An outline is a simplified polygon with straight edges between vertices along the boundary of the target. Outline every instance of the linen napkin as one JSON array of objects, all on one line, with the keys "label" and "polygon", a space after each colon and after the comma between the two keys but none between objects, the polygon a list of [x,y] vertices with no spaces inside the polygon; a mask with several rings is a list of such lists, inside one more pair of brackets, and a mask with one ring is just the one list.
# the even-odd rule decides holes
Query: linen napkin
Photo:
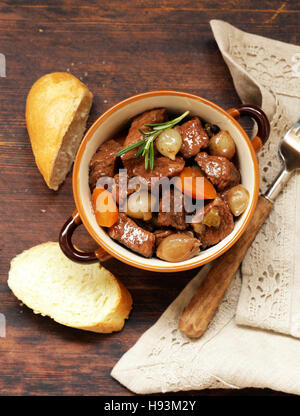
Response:
[{"label": "linen napkin", "polygon": [[[298,257],[300,252],[300,175],[295,175],[277,200],[273,211],[250,248],[242,266],[242,280],[239,272],[235,275],[215,316],[204,335],[199,340],[190,340],[178,330],[178,320],[183,310],[208,272],[210,265],[205,266],[168,308],[160,318],[120,360],[112,370],[112,376],[131,390],[140,394],[208,388],[227,388],[264,387],[300,395],[300,341],[295,337],[300,337],[300,266]],[[271,137],[259,155],[261,175],[261,192],[265,191],[282,168],[278,153],[278,143],[283,134],[300,116],[300,47],[245,33],[224,22],[213,20],[211,25],[216,41],[232,75],[235,87],[242,101],[262,106],[271,121]]]},{"label": "linen napkin", "polygon": [[[246,255],[242,267],[242,287],[236,315],[237,323],[278,331],[300,337],[300,264],[299,260],[300,248],[300,175],[296,173],[290,180],[286,187],[277,199],[272,212]],[[261,182],[260,187],[262,192],[266,191],[282,168],[282,163],[278,153],[279,142],[285,133],[300,117],[300,47],[245,33],[224,22],[212,21],[211,26],[218,45],[232,75],[235,87],[242,101],[260,105],[267,114],[271,123],[271,134],[269,140],[258,156],[259,161]]]}]

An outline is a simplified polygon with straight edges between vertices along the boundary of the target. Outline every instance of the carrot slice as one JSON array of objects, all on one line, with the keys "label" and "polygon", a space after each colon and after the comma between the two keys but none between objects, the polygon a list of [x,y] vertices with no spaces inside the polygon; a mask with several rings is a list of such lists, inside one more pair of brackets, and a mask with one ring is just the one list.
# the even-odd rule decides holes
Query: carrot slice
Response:
[{"label": "carrot slice", "polygon": [[[190,167],[185,167],[175,182],[175,186],[179,189],[185,194],[195,199],[215,199],[217,195],[216,191],[213,185],[201,172],[194,168]],[[198,179],[200,177],[201,181]]]},{"label": "carrot slice", "polygon": [[93,192],[91,200],[92,200],[92,204],[95,214],[97,222],[99,226],[109,227],[116,223],[118,219],[118,209],[111,193],[103,188],[95,188]]}]

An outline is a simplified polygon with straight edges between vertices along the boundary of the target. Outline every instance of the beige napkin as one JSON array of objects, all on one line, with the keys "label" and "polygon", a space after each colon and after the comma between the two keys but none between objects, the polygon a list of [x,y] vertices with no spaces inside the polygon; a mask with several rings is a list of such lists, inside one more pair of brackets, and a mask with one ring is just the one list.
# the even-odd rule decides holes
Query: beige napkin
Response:
[{"label": "beige napkin", "polygon": [[[242,288],[237,310],[236,319],[237,323],[269,329],[300,337],[300,174],[295,174],[276,201],[273,211],[249,250],[242,266]],[[282,163],[278,154],[278,145],[281,138],[291,125],[300,119],[300,47],[245,33],[224,22],[212,21],[211,26],[218,45],[231,72],[236,89],[242,101],[261,105],[269,117],[271,124],[271,134],[269,140],[258,156],[261,180],[261,191],[265,192],[282,168]]]},{"label": "beige napkin", "polygon": [[[191,281],[160,318],[119,361],[112,371],[112,376],[137,394],[209,388],[227,388],[264,387],[300,395],[300,341],[295,337],[300,337],[300,266],[299,262],[300,246],[300,175],[295,175],[277,201],[274,210],[249,250],[242,267],[242,281],[238,272],[234,278],[214,318],[205,334],[198,340],[190,340],[178,331],[178,318],[209,269],[209,264]],[[284,133],[300,116],[300,48],[243,32],[222,21],[212,21],[211,26],[221,52],[231,72],[237,91],[243,102],[261,105],[271,119],[271,136],[268,143],[259,155],[261,174],[261,189],[263,193],[282,168],[277,154],[278,142]],[[273,330],[264,332],[261,328]]]}]

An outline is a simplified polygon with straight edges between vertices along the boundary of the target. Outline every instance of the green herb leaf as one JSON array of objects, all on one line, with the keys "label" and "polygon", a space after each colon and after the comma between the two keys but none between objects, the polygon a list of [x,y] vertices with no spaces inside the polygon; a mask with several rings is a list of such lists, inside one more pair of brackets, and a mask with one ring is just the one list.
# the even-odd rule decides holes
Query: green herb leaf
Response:
[{"label": "green herb leaf", "polygon": [[151,131],[144,132],[144,131],[139,128],[138,127],[138,131],[142,134],[146,136],[151,135],[154,133]]},{"label": "green herb leaf", "polygon": [[138,150],[135,155],[136,158],[140,156],[143,152],[145,147],[145,143],[143,144],[142,144]]},{"label": "green herb leaf", "polygon": [[146,139],[144,139],[127,147],[123,149],[116,153],[117,158],[118,157],[137,147],[141,146],[144,142],[145,144]]},{"label": "green herb leaf", "polygon": [[149,169],[148,168],[149,153],[150,152],[146,152],[145,157],[145,170]]},{"label": "green herb leaf", "polygon": [[154,166],[154,143],[152,140],[150,147],[150,169],[153,170]]},{"label": "green herb leaf", "polygon": [[149,127],[153,127],[155,130],[155,128],[168,127],[168,125],[175,125],[177,124],[184,118],[189,114],[189,111],[187,111],[180,116],[172,120],[165,122],[161,123],[149,124],[145,124],[145,126]]}]

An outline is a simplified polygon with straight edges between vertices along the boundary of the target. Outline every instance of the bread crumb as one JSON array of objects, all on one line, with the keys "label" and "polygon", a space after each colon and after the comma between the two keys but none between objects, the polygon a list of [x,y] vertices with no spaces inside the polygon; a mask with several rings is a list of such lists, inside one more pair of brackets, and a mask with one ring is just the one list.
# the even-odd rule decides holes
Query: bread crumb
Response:
[{"label": "bread crumb", "polygon": [[41,209],[40,211],[43,213],[47,212],[46,211],[46,209]]},{"label": "bread crumb", "polygon": [[74,66],[74,62],[71,62],[71,66]]},{"label": "bread crumb", "polygon": [[105,99],[103,102],[104,102],[105,104],[109,102]]},{"label": "bread crumb", "polygon": [[39,28],[39,32],[43,32],[45,31],[41,28]]},{"label": "bread crumb", "polygon": [[88,76],[88,72],[85,72],[84,75],[85,77]]}]

